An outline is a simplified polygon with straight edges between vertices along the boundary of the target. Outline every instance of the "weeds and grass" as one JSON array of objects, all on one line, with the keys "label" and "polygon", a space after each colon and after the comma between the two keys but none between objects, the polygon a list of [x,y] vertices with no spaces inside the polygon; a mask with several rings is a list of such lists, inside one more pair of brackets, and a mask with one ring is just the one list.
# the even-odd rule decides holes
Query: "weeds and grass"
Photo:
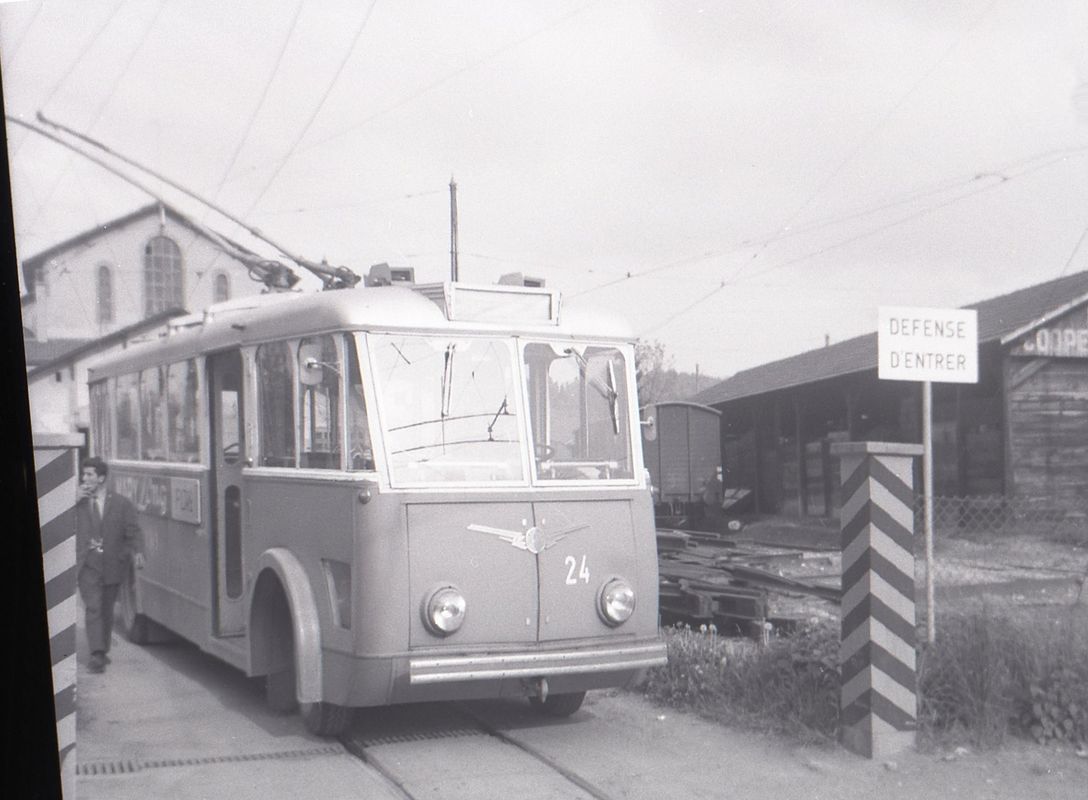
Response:
[{"label": "weeds and grass", "polygon": [[963,614],[948,614],[938,620],[938,642],[922,653],[919,666],[919,728],[933,742],[950,737],[970,740],[978,746],[998,745],[1010,734],[1027,736],[1041,743],[1057,741],[1083,745],[1088,742],[1088,609],[1078,604],[1062,610],[999,613],[985,606]]},{"label": "weeds and grass", "polygon": [[649,697],[676,707],[693,709],[708,717],[754,729],[790,735],[807,741],[832,740],[838,727],[838,629],[826,624],[813,624],[788,637],[773,637],[764,645],[746,639],[720,638],[712,625],[698,630],[682,625],[666,630],[669,658],[666,666],[651,671],[642,688]]},{"label": "weeds and grass", "polygon": [[[1026,736],[1044,744],[1055,740],[1085,747],[1088,737],[1088,609],[1075,606],[1064,611],[1030,615],[999,614],[985,607],[939,617],[937,643],[921,652],[918,665],[919,729],[923,742],[967,741],[977,746],[999,745],[1009,734]],[[839,634],[836,622],[813,623],[790,635],[771,638],[766,644],[720,637],[713,628],[672,627],[665,632],[669,650],[668,664],[650,672],[641,689],[652,699],[729,723],[809,741],[829,741],[837,737],[839,722]]]}]

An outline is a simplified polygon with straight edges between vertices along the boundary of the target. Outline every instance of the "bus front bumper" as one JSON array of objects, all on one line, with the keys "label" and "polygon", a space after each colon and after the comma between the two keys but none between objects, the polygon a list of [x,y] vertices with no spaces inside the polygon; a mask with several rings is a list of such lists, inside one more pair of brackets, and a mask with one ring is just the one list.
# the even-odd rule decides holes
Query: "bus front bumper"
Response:
[{"label": "bus front bumper", "polygon": [[605,647],[479,655],[435,656],[412,658],[409,662],[410,685],[422,685],[469,681],[486,681],[502,679],[584,675],[633,671],[664,665],[668,659],[665,642],[655,642]]}]

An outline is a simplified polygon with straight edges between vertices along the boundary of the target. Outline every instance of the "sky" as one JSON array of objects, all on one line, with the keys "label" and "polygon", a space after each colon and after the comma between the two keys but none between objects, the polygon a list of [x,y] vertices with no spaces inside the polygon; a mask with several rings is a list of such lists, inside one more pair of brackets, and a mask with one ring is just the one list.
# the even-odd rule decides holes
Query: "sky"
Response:
[{"label": "sky", "polygon": [[[717,377],[874,330],[880,305],[956,307],[1088,268],[1088,1],[973,0],[962,2],[684,2],[680,0],[461,0],[303,0],[72,0],[47,3],[0,1],[0,62],[6,114],[28,122],[41,112],[182,184],[299,255],[364,272],[375,262],[414,267],[421,283],[450,278],[450,178],[457,183],[459,271],[465,282],[490,283],[509,271],[542,277],[571,304],[618,310],[644,341],[662,343],[675,368]],[[9,122],[7,130],[17,247],[22,258],[150,202],[149,195],[52,142]],[[187,215],[270,256],[275,252],[205,206],[160,182],[142,179]]]}]

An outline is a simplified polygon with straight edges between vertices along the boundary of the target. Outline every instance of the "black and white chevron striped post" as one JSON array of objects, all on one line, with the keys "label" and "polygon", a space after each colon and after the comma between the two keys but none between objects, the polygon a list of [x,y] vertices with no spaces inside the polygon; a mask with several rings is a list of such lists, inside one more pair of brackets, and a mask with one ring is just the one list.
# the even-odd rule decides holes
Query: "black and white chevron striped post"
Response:
[{"label": "black and white chevron striped post", "polygon": [[913,459],[923,453],[921,445],[867,442],[833,444],[832,453],[841,459],[842,592],[840,657],[842,668],[841,705],[842,741],[847,748],[868,758],[886,757],[914,746],[917,710],[916,687],[916,629],[913,536],[914,522]]},{"label": "black and white chevron striped post", "polygon": [[38,434],[33,437],[35,470],[51,657],[54,700],[62,789],[66,797],[73,798],[76,760],[76,620],[77,616],[75,515],[74,508],[78,479],[78,449],[84,438],[77,434]]}]

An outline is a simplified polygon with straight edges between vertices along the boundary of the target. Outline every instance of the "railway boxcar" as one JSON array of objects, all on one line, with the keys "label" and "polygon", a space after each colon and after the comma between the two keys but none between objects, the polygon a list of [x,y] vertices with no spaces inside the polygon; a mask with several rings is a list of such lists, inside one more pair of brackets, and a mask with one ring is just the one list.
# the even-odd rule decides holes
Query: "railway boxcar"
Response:
[{"label": "railway boxcar", "polygon": [[666,401],[646,406],[641,410],[644,460],[651,479],[655,504],[655,514],[661,523],[699,527],[720,511],[721,493],[720,412],[710,407],[683,401]]}]

